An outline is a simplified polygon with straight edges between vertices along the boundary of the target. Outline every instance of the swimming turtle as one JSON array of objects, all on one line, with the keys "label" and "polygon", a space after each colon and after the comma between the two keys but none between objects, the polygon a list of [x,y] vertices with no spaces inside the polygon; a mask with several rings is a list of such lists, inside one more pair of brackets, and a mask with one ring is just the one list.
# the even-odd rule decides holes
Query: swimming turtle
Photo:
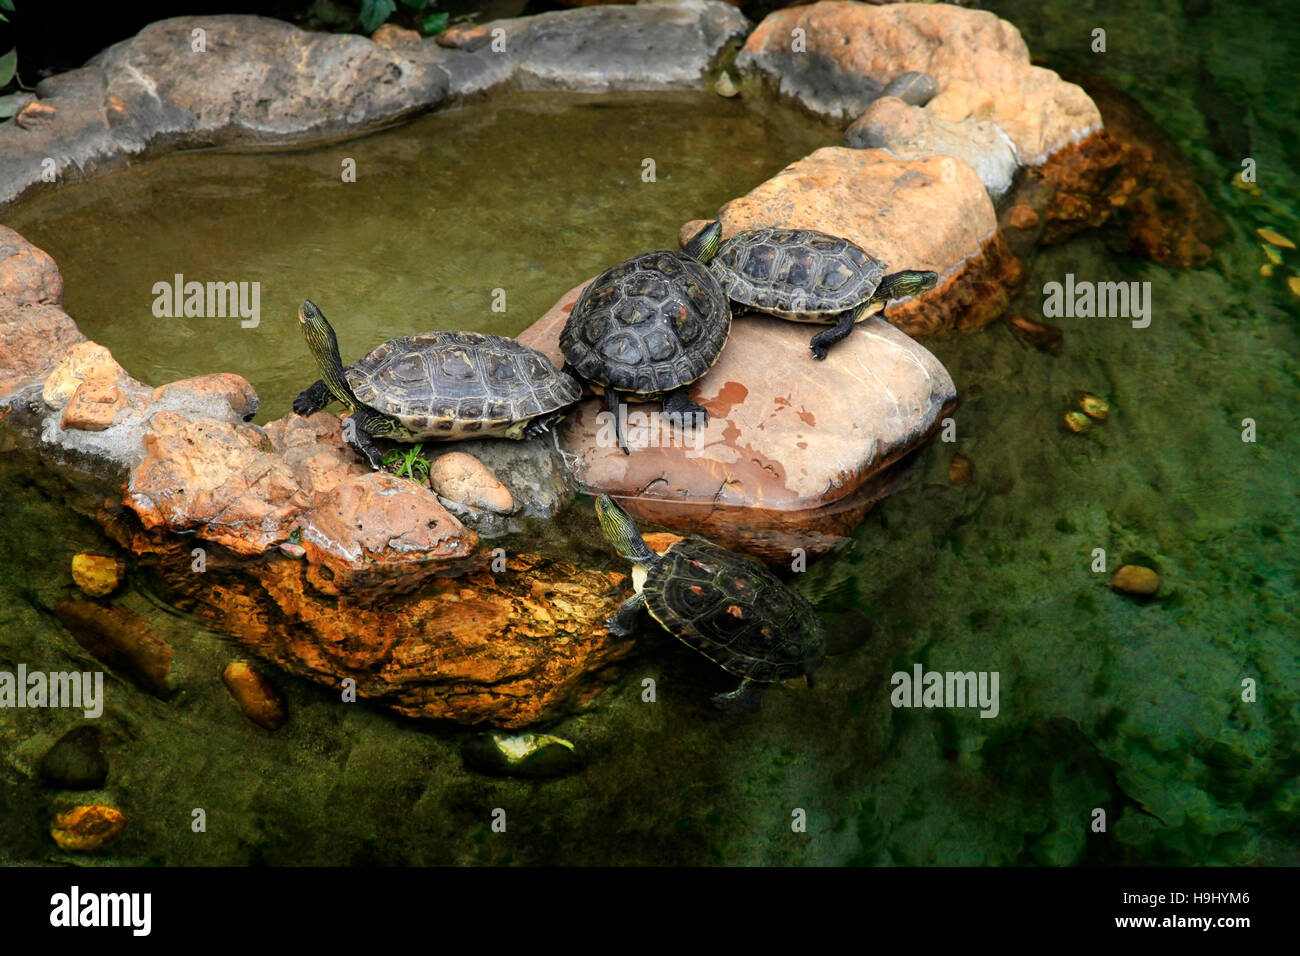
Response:
[{"label": "swimming turtle", "polygon": [[926,292],[937,285],[938,274],[932,271],[905,270],[886,275],[886,265],[849,240],[813,230],[769,227],[741,231],[722,242],[708,267],[731,300],[741,305],[798,322],[833,324],[833,328],[817,333],[809,343],[815,358],[824,360],[830,347],[848,335],[856,323],[873,314],[882,315],[887,301]]},{"label": "swimming turtle", "polygon": [[309,415],[337,399],[353,413],[343,422],[343,437],[377,470],[383,465],[372,436],[403,442],[427,440],[449,441],[496,436],[519,439],[545,433],[563,409],[582,396],[579,382],[557,369],[545,355],[512,339],[468,331],[436,331],[398,338],[380,345],[350,367],[343,368],[335,333],[319,308],[308,299],[298,312],[305,338],[323,377],[296,397],[292,406],[299,415]]},{"label": "swimming turtle", "polygon": [[607,494],[597,498],[596,509],[604,533],[621,555],[632,561],[635,593],[606,623],[611,634],[623,638],[631,634],[642,609],[671,634],[743,680],[737,690],[713,696],[713,702],[721,709],[741,711],[759,709],[761,686],[802,675],[812,687],[812,673],[826,654],[826,633],[817,612],[809,602],[758,563],[697,536],[685,537],[660,556],[647,545],[633,521]]},{"label": "swimming turtle", "polygon": [[622,434],[619,412],[621,401],[662,401],[664,412],[707,425],[707,411],[689,398],[688,386],[705,374],[716,361],[730,333],[731,313],[726,294],[704,264],[716,251],[721,235],[720,222],[694,236],[683,252],[664,250],[642,253],[606,270],[593,280],[575,303],[559,339],[570,368],[598,393],[603,393],[615,420],[615,433],[622,451],[629,453]]}]

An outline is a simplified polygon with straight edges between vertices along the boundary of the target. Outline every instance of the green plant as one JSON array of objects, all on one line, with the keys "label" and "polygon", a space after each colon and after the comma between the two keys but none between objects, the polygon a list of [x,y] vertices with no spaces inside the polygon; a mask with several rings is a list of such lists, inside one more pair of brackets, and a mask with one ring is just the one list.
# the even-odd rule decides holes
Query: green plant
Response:
[{"label": "green plant", "polygon": [[[367,33],[371,33],[388,20],[397,9],[396,0],[362,0],[359,21],[362,30]],[[431,0],[401,0],[402,4],[408,7],[419,15],[417,19],[422,33],[427,36],[433,35],[446,29],[450,15],[444,12],[426,14],[426,10],[431,6]]]},{"label": "green plant", "polygon": [[383,458],[383,465],[390,470],[396,465],[394,473],[397,477],[406,477],[419,483],[424,483],[428,481],[430,469],[429,462],[422,457],[422,444],[416,444],[407,452],[397,449],[390,450],[388,454]]}]

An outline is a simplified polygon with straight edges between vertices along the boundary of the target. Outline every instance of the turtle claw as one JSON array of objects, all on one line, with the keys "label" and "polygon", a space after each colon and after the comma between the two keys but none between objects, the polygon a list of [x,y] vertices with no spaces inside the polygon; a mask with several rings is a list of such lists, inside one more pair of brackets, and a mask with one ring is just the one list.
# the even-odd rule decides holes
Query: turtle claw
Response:
[{"label": "turtle claw", "polygon": [[617,616],[610,616],[605,622],[608,634],[617,638],[626,638],[632,635],[633,629],[624,625],[618,620]]},{"label": "turtle claw", "polygon": [[817,360],[825,360],[828,354],[828,349],[824,347],[814,345],[810,347],[814,358]]},{"label": "turtle claw", "polygon": [[739,687],[734,691],[714,695],[711,699],[716,708],[727,713],[740,714],[757,712],[761,710],[762,702],[762,692],[759,686],[747,679],[743,679]]}]

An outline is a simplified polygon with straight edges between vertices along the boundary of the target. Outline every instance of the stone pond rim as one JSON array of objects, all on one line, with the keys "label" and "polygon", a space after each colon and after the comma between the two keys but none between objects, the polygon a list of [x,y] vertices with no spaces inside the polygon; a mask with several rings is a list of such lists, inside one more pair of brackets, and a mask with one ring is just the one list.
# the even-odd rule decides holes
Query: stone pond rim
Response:
[{"label": "stone pond rim", "polygon": [[[75,484],[122,496],[145,530],[121,531],[119,518],[105,518],[126,548],[170,555],[182,530],[240,556],[262,556],[299,528],[309,553],[303,563],[280,558],[245,566],[259,594],[251,603],[243,590],[195,596],[212,621],[268,659],[328,685],[384,660],[383,679],[365,684],[363,694],[409,714],[512,727],[550,719],[587,703],[607,679],[594,677],[627,650],[602,639],[599,622],[613,579],[529,559],[499,588],[477,571],[454,578],[483,556],[475,535],[423,488],[402,488],[401,517],[430,530],[418,547],[396,548],[374,536],[397,519],[380,505],[386,481],[343,452],[334,416],[251,425],[257,394],[240,376],[218,373],[152,389],[134,380],[62,310],[62,280],[52,258],[0,226],[0,412],[6,445],[20,441],[50,463],[73,466]],[[924,71],[936,80],[937,94],[926,103],[943,135],[996,123],[1032,172],[1025,195],[1004,199],[1028,205],[1042,227],[1024,234],[1061,239],[1117,213],[1150,180],[1120,176],[1134,150],[1111,140],[1084,91],[1033,65],[1016,29],[992,14],[945,5],[824,3],[777,12],[753,29],[737,10],[714,0],[559,11],[502,22],[510,55],[470,44],[459,50],[389,27],[372,38],[307,33],[280,21],[238,15],[164,20],[37,88],[39,107],[0,127],[0,202],[41,186],[42,159],[52,158],[58,178],[100,174],[126,159],[188,146],[295,143],[352,135],[435,108],[517,88],[580,91],[705,89],[727,47],[744,41],[736,69],[804,109],[847,126],[897,74]],[[592,443],[591,408],[582,404],[567,423],[560,451],[529,446],[519,461],[477,448],[526,514],[544,518],[565,504],[563,458],[583,490],[611,492],[635,513],[772,555],[799,541],[818,554],[840,544],[893,479],[890,467],[926,442],[956,397],[951,378],[924,348],[887,323],[860,329],[849,339],[883,345],[870,355],[846,355],[840,370],[870,381],[881,357],[921,367],[903,418],[877,406],[894,444],[833,431],[855,424],[824,405],[824,396],[777,392],[770,374],[737,376],[736,362],[783,363],[806,352],[800,327],[779,320],[745,319],[715,372],[695,385],[718,430],[705,458],[684,463],[651,448],[625,458],[621,475]],[[1001,185],[964,160],[924,154],[925,124],[915,127],[906,159],[877,149],[825,148],[723,207],[718,216],[732,233],[751,222],[838,231],[892,263],[940,273],[936,291],[889,309],[898,327],[916,335],[981,326],[997,315],[1024,270],[1005,237],[990,195]],[[482,596],[481,623],[472,638],[517,679],[503,695],[500,668],[469,669],[449,683],[439,679],[439,650],[422,637],[443,602],[456,602],[460,580]],[[542,626],[549,642],[528,662],[506,664],[521,628]],[[803,25],[813,54],[802,62],[782,52],[780,36]],[[262,626],[269,616],[301,620],[307,627],[292,646]],[[827,439],[855,452],[837,482],[798,464],[841,463]],[[522,337],[539,348],[575,289]],[[564,610],[546,594],[552,579],[587,597]],[[188,46],[195,26],[206,30],[208,49],[197,61]],[[810,223],[797,218],[817,195],[833,197]],[[357,536],[328,523],[345,510],[363,528]],[[402,602],[402,651],[394,645],[392,602]],[[383,596],[378,604],[348,602],[356,589]],[[346,607],[355,619],[341,629],[331,619]],[[547,654],[563,651],[566,665],[557,672]],[[771,455],[776,433],[795,441]]]}]

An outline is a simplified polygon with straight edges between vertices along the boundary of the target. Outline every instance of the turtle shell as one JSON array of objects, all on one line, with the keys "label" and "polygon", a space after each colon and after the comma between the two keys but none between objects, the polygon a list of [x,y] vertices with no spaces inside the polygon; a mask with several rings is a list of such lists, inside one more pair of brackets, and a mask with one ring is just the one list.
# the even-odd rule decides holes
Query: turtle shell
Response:
[{"label": "turtle shell", "polygon": [[701,377],[716,361],[727,339],[731,320],[730,305],[725,293],[707,268],[683,253],[667,250],[643,253],[603,272],[584,290],[572,310],[560,337],[560,346],[575,372],[594,384],[645,397],[653,397],[688,384]]},{"label": "turtle shell", "polygon": [[825,654],[825,631],[816,611],[808,601],[756,562],[694,535],[674,545],[650,568],[642,589],[649,612],[666,630],[734,675],[767,684],[808,673],[820,664]]},{"label": "turtle shell", "polygon": [[885,273],[886,265],[849,240],[811,230],[776,228],[745,230],[725,240],[708,266],[728,296],[739,304],[796,321],[831,322],[837,314],[856,307],[873,295]]},{"label": "turtle shell", "polygon": [[580,398],[581,387],[572,377],[557,369],[545,355],[510,338],[465,331],[438,331],[403,337],[383,343],[346,370],[347,380],[357,398],[364,404],[400,422],[410,439],[499,436],[538,416],[559,410]]}]

